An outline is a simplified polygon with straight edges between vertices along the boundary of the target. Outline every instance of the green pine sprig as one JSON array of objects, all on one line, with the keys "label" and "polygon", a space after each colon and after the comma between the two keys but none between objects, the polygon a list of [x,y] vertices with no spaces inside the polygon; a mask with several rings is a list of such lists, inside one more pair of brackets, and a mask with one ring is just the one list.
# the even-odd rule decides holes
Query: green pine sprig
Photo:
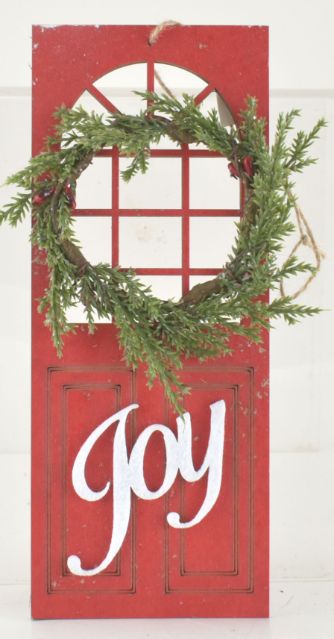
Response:
[{"label": "green pine sprig", "polygon": [[[281,281],[304,272],[313,272],[314,267],[292,255],[283,265],[279,265],[279,256],[287,237],[295,230],[290,218],[296,202],[293,193],[293,174],[316,162],[308,153],[326,122],[321,118],[309,133],[300,131],[288,142],[298,111],[294,110],[279,116],[273,146],[269,147],[266,140],[266,120],[257,117],[257,100],[248,97],[245,110],[241,112],[238,125],[227,128],[222,126],[215,109],[205,116],[191,97],[184,95],[182,100],[150,92],[140,93],[147,105],[138,116],[115,113],[105,117],[82,110],[62,107],[57,111],[54,135],[46,140],[45,150],[31,159],[28,165],[6,181],[19,187],[18,193],[0,212],[0,221],[15,226],[32,210],[33,224],[30,241],[43,251],[49,272],[48,287],[39,304],[59,356],[63,351],[66,334],[76,329],[67,319],[67,312],[74,304],[83,303],[90,333],[95,330],[95,317],[115,322],[127,365],[135,369],[142,362],[146,367],[149,386],[158,377],[173,407],[180,411],[183,396],[188,390],[178,378],[185,357],[195,357],[202,361],[231,351],[231,335],[238,335],[250,341],[261,341],[262,330],[267,330],[274,320],[281,317],[290,324],[317,313],[321,309],[297,304],[289,297],[279,297],[268,303],[266,295],[268,290],[277,290]],[[178,302],[157,299],[132,270],[124,271],[103,263],[91,265],[82,254],[74,233],[72,210],[76,181],[98,151],[106,147],[117,147],[120,153],[131,159],[122,176],[128,182],[136,173],[148,171],[151,145],[159,142],[165,136],[181,144],[202,144],[229,159],[246,193],[243,216],[237,225],[237,235],[226,264],[219,275],[211,281],[196,286]]]}]

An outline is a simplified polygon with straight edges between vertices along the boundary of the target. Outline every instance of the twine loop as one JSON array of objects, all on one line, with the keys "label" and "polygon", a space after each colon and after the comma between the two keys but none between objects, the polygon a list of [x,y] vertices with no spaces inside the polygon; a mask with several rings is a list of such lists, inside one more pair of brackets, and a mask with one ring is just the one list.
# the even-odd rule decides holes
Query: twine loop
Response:
[{"label": "twine loop", "polygon": [[155,44],[159,38],[162,32],[166,30],[167,29],[177,26],[182,26],[180,22],[172,20],[167,20],[162,22],[153,28],[150,33],[148,38],[148,42],[149,46],[151,46]]},{"label": "twine loop", "polygon": [[[321,262],[325,256],[316,241],[310,226],[301,208],[297,202],[296,198],[292,192],[288,189],[287,195],[293,200],[299,234],[299,238],[291,250],[287,259],[284,264],[295,254],[301,245],[309,247],[313,254],[315,259],[315,264],[314,269],[307,278],[305,282],[299,287],[295,293],[288,296],[293,300],[300,296],[309,286],[319,271],[321,266]],[[282,297],[286,296],[283,278],[280,282],[280,293]]]},{"label": "twine loop", "polygon": [[[160,36],[162,32],[173,27],[178,26],[182,26],[180,22],[172,20],[168,20],[161,23],[152,29],[149,35],[148,40],[148,44],[151,46],[155,44]],[[175,98],[175,96],[171,89],[165,83],[156,69],[154,69],[154,76],[157,81],[165,94],[171,98]]]}]

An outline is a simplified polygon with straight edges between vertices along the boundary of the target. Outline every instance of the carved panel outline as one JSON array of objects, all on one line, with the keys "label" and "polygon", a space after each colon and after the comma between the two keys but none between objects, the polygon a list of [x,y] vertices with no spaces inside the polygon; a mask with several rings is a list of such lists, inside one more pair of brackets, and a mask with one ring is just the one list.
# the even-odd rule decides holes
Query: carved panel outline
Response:
[{"label": "carved panel outline", "polygon": [[[249,507],[248,530],[248,546],[247,550],[249,559],[248,564],[249,568],[247,576],[247,584],[244,588],[239,586],[226,588],[216,587],[205,588],[197,587],[192,587],[185,585],[181,587],[173,587],[170,582],[169,567],[169,527],[165,524],[165,593],[168,594],[179,592],[186,592],[214,594],[219,593],[229,594],[246,593],[246,594],[254,592],[254,504],[254,493],[253,489],[254,477],[254,368],[250,366],[248,367],[236,366],[226,367],[222,365],[205,366],[206,373],[240,373],[246,373],[248,378],[248,388],[249,386],[247,412],[249,420],[249,453],[248,457],[249,465],[249,474],[248,497]],[[226,573],[214,574],[210,571],[186,572],[182,569],[182,555],[180,551],[179,576],[186,580],[192,576],[221,576]],[[201,372],[201,366],[185,366],[184,371]],[[237,570],[230,574],[232,579],[240,574],[238,567],[238,549],[236,549],[236,564]],[[213,385],[219,388],[232,388],[234,385],[226,385],[222,384]],[[182,550],[182,530],[179,534],[180,545]],[[168,501],[165,497],[165,504],[166,512],[168,512]],[[209,384],[205,387],[209,389],[213,387]],[[192,389],[199,385],[191,384]],[[237,468],[237,462],[234,465],[235,473]],[[236,477],[234,479],[234,485],[237,486]],[[240,384],[235,385],[239,391]],[[168,414],[168,408],[166,404],[166,414]],[[234,416],[237,417],[237,411]],[[236,448],[234,453],[237,454]],[[237,427],[235,432],[237,435]]]},{"label": "carved panel outline", "polygon": [[[128,532],[131,536],[131,554],[130,558],[131,570],[131,583],[129,588],[95,588],[84,590],[80,588],[80,583],[76,579],[77,587],[57,587],[52,578],[52,562],[51,558],[53,541],[52,534],[52,445],[52,420],[51,407],[54,400],[52,396],[52,386],[53,376],[58,373],[112,373],[120,372],[129,374],[131,401],[135,401],[136,391],[136,373],[123,366],[94,365],[85,365],[81,366],[70,366],[48,367],[47,372],[47,383],[46,387],[47,397],[47,439],[46,443],[47,449],[46,479],[47,483],[46,502],[47,528],[47,592],[51,595],[69,592],[80,595],[84,592],[94,594],[106,592],[112,594],[136,594],[136,562],[135,558],[136,538],[136,505],[134,497],[132,497],[131,518]],[[70,390],[79,389],[88,390],[94,388],[115,390],[117,406],[121,401],[121,384],[106,382],[86,382],[61,384],[61,432],[60,436],[61,446],[62,506],[61,518],[62,520],[61,557],[62,555],[60,575],[62,578],[71,577],[64,563],[66,555],[66,518],[65,514],[66,486],[66,446],[67,442],[66,437],[67,430],[66,417],[66,396]],[[113,580],[122,576],[121,567],[121,552],[116,558],[116,571],[104,571],[99,578],[109,577]],[[132,412],[131,419],[131,439],[135,433],[136,415]]]}]

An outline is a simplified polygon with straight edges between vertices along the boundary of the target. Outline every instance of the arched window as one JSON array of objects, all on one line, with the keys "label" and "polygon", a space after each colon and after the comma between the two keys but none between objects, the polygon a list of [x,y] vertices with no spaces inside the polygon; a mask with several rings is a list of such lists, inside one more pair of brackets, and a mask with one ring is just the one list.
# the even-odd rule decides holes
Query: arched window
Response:
[{"label": "arched window", "polygon": [[[106,261],[124,268],[132,267],[146,284],[151,286],[154,293],[163,299],[178,298],[192,286],[216,275],[222,268],[233,241],[236,221],[240,215],[240,200],[239,183],[230,177],[226,160],[217,153],[207,150],[202,144],[179,145],[166,138],[152,148],[149,171],[144,175],[138,174],[127,184],[121,178],[121,172],[129,164],[129,158],[121,157],[117,149],[103,149],[79,180],[77,189],[76,232],[90,261]],[[232,114],[224,101],[211,84],[187,70],[172,65],[157,63],[138,63],[118,68],[102,76],[87,87],[73,106],[81,106],[104,116],[116,111],[132,114],[138,114],[146,105],[136,91],[153,90],[160,94],[170,90],[175,97],[182,99],[183,92],[191,95],[204,113],[214,108],[218,110],[223,126],[230,126],[233,122]],[[84,323],[85,318],[80,307],[70,312],[70,320]],[[208,251],[207,240],[211,244]]]}]

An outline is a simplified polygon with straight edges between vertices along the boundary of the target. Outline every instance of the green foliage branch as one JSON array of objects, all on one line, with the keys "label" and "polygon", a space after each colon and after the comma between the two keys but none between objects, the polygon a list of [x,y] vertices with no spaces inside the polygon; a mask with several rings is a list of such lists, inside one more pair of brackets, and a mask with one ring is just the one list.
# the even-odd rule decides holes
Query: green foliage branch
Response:
[{"label": "green foliage branch", "polygon": [[[320,309],[297,304],[287,295],[268,302],[266,296],[268,289],[277,289],[281,281],[302,272],[311,272],[315,268],[293,256],[280,266],[278,258],[286,238],[295,229],[289,217],[295,206],[292,176],[316,161],[307,153],[325,123],[321,118],[309,133],[298,131],[289,144],[287,140],[299,111],[293,110],[278,117],[274,144],[270,148],[266,141],[266,120],[257,116],[257,100],[249,97],[236,126],[223,128],[215,109],[205,116],[191,97],[184,95],[181,101],[166,95],[141,93],[148,106],[137,116],[115,113],[105,117],[84,110],[61,108],[55,113],[56,122],[54,135],[46,140],[45,150],[33,157],[25,168],[7,179],[7,183],[18,186],[18,193],[0,212],[0,224],[5,221],[15,227],[31,210],[33,221],[31,243],[41,250],[48,268],[49,284],[39,304],[59,356],[63,351],[64,335],[76,329],[67,319],[68,308],[79,303],[83,304],[90,333],[96,329],[94,316],[115,322],[127,365],[136,368],[140,362],[145,363],[149,386],[157,377],[164,386],[167,396],[177,410],[181,409],[182,396],[188,390],[181,382],[178,374],[184,358],[195,357],[201,360],[231,351],[230,338],[232,334],[260,342],[262,329],[268,329],[273,319],[281,317],[291,324],[303,317],[318,313]],[[76,181],[98,152],[106,147],[117,147],[122,155],[132,157],[121,177],[128,182],[136,173],[148,171],[151,146],[166,136],[180,144],[201,144],[229,159],[231,176],[241,179],[244,195],[243,214],[237,225],[237,235],[226,263],[217,277],[194,287],[178,301],[157,299],[132,271],[102,263],[91,265],[83,254],[73,231],[73,212]]]}]

